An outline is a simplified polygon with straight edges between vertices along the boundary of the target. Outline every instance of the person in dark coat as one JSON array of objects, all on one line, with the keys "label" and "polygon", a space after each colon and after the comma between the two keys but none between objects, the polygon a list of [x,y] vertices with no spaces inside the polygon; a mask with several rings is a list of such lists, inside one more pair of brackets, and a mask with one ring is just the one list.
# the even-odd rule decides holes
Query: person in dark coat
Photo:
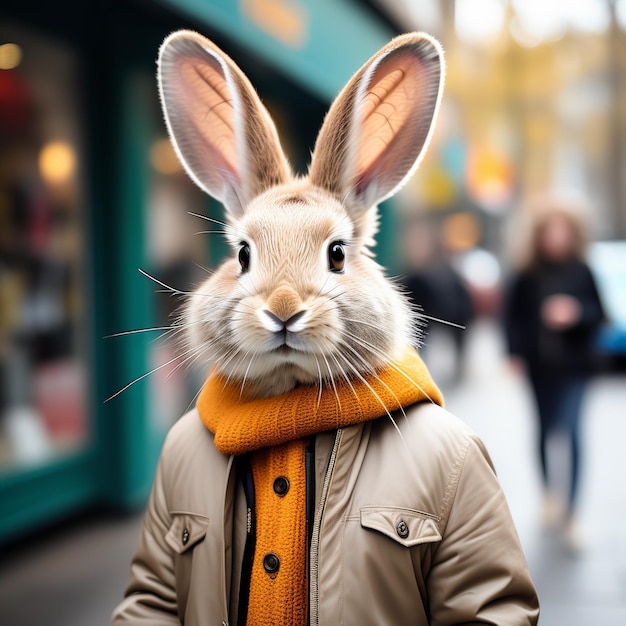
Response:
[{"label": "person in dark coat", "polygon": [[[575,508],[578,491],[581,459],[580,428],[581,409],[588,380],[593,370],[594,358],[593,339],[604,318],[604,313],[593,276],[584,258],[586,238],[583,224],[574,212],[554,202],[542,211],[536,220],[532,234],[529,254],[519,271],[513,274],[505,305],[505,326],[509,351],[514,360],[525,369],[536,399],[539,422],[538,451],[545,493],[543,518],[546,525],[555,526],[563,520],[566,545],[574,550],[583,546],[581,532],[575,518]],[[548,470],[548,441],[557,431],[566,435],[570,452],[569,489],[563,507],[550,485]]]},{"label": "person in dark coat", "polygon": [[459,383],[463,373],[465,348],[467,335],[466,328],[474,319],[475,313],[471,293],[451,260],[451,254],[442,241],[442,234],[433,226],[418,221],[405,227],[404,253],[407,269],[400,282],[415,308],[420,325],[419,348],[424,359],[428,364],[430,355],[425,343],[420,341],[427,336],[432,324],[438,324],[441,332],[450,336],[454,353],[453,369],[450,373],[450,382]]}]

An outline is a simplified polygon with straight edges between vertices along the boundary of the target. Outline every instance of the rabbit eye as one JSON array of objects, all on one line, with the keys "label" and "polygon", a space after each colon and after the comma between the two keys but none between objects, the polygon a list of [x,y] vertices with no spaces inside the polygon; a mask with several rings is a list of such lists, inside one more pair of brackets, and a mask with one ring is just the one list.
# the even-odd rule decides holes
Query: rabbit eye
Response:
[{"label": "rabbit eye", "polygon": [[328,250],[329,268],[330,271],[336,273],[340,273],[344,271],[345,259],[344,243],[340,241],[336,241],[331,243]]},{"label": "rabbit eye", "polygon": [[239,251],[238,256],[238,260],[241,268],[241,272],[244,273],[248,271],[250,263],[250,248],[248,244],[242,241]]}]

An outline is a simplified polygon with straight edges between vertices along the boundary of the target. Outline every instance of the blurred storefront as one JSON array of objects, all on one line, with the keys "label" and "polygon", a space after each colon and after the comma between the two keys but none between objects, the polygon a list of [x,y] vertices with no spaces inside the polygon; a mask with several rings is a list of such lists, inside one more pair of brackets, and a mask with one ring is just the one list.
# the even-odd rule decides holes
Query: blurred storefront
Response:
[{"label": "blurred storefront", "polygon": [[294,166],[303,170],[328,103],[357,67],[394,34],[393,27],[373,5],[348,2],[307,2],[303,0],[107,1],[91,3],[63,0],[54,3],[10,0],[0,7],[0,543],[53,522],[76,510],[99,503],[123,507],[141,506],[145,501],[164,434],[174,420],[192,404],[200,380],[175,344],[156,340],[168,324],[181,299],[162,286],[183,292],[192,288],[225,251],[220,235],[198,232],[218,230],[189,213],[221,218],[221,208],[195,188],[179,168],[165,134],[156,92],[155,59],[160,42],[170,31],[187,26],[209,35],[242,65],[274,116]]}]

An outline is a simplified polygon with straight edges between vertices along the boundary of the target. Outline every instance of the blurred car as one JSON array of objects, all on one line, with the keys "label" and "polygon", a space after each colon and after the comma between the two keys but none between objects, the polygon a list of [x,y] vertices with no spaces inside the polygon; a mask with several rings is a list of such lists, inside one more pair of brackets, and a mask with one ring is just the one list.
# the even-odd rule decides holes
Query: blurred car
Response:
[{"label": "blurred car", "polygon": [[626,241],[601,241],[593,243],[590,247],[588,260],[596,281],[608,320],[597,335],[597,348],[609,365],[622,368],[626,366]]}]

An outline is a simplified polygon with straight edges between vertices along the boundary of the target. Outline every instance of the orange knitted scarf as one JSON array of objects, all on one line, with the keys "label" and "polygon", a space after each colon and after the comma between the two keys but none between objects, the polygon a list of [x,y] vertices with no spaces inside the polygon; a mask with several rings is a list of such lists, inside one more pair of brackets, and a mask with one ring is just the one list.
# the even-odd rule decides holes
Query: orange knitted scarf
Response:
[{"label": "orange knitted scarf", "polygon": [[[227,382],[214,372],[210,375],[198,399],[197,406],[201,420],[215,436],[215,445],[223,454],[236,455],[249,453],[255,490],[256,541],[250,586],[247,624],[289,624],[297,626],[306,624],[308,613],[308,595],[305,450],[308,437],[317,433],[372,420],[420,401],[430,401],[442,405],[444,400],[415,349],[407,348],[399,360],[378,372],[376,376],[366,376],[319,390],[317,386],[303,386],[281,395],[265,399],[249,400],[242,398],[240,385]],[[276,489],[276,478],[281,478],[282,489]]]}]

